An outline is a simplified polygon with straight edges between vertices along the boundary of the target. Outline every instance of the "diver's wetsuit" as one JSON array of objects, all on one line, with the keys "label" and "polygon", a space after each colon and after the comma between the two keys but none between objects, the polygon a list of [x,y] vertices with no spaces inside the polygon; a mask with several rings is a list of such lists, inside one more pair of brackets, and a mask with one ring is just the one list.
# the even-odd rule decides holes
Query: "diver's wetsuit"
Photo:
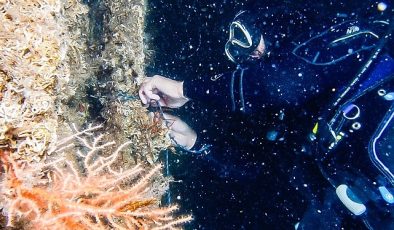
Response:
[{"label": "diver's wetsuit", "polygon": [[[333,49],[334,54],[327,60],[335,60],[335,63],[319,64],[319,59],[315,58],[315,63],[309,63],[306,58],[295,55],[294,49],[299,43],[288,43],[283,44],[262,61],[254,65],[244,68],[240,68],[235,71],[212,77],[202,77],[184,82],[184,89],[185,95],[193,100],[203,101],[212,114],[202,120],[194,122],[199,127],[194,127],[198,134],[197,149],[200,144],[207,143],[213,144],[211,152],[207,158],[225,167],[224,171],[228,170],[227,174],[234,172],[234,177],[245,175],[249,177],[255,176],[261,168],[261,160],[266,161],[267,157],[264,153],[280,152],[281,156],[288,153],[290,157],[296,152],[301,150],[301,145],[318,113],[356,74],[360,67],[364,64],[372,49],[364,50],[350,55],[342,60],[337,60],[336,57],[342,57],[343,47],[337,50]],[[351,26],[367,26],[358,22],[347,22],[337,28],[342,30],[334,36],[345,36]],[[342,45],[349,49],[345,55],[363,46],[358,44],[364,40],[351,39]],[[313,37],[317,33],[309,33],[308,37]],[[256,153],[256,149],[261,147],[261,153]],[[223,133],[219,137],[218,133]]]},{"label": "diver's wetsuit", "polygon": [[[302,155],[297,157],[297,153],[303,151],[302,146],[319,113],[354,77],[370,56],[373,49],[368,49],[352,53],[363,45],[357,44],[364,40],[351,39],[342,44],[341,50],[331,50],[342,54],[333,53],[328,59],[334,63],[322,64],[325,57],[316,55],[311,58],[307,56],[300,56],[294,48],[302,43],[290,43],[283,44],[268,57],[256,64],[251,66],[210,78],[200,78],[184,82],[184,94],[193,100],[202,101],[206,106],[206,111],[202,113],[203,119],[196,119],[191,125],[198,132],[197,149],[204,143],[214,144],[209,154],[202,157],[212,162],[212,167],[217,171],[219,175],[243,180],[258,177],[263,178],[265,174],[288,174],[288,178],[282,175],[283,179],[291,183],[304,194],[308,194],[312,197],[321,196],[325,192],[318,188],[326,186],[324,179],[313,178],[314,174],[320,174],[312,164],[306,163]],[[333,198],[329,198],[323,205],[317,204],[311,204],[315,209],[303,218],[305,223],[310,222],[310,228],[334,226],[339,222],[338,217],[327,211],[332,209]],[[394,62],[385,49],[380,55],[378,63],[388,59],[391,63],[385,72],[394,72]],[[315,212],[323,206],[323,213],[327,216],[316,222]],[[364,26],[356,22],[344,25],[344,37],[348,33],[347,29],[353,26]],[[342,57],[344,47],[346,47],[345,54],[349,54],[346,58],[339,60],[338,57]],[[333,190],[325,197],[332,197]],[[292,182],[292,178],[296,178],[301,181]],[[301,223],[301,228],[308,228],[305,224]],[[308,36],[313,37],[316,33],[312,33]],[[306,173],[303,164],[308,168]],[[304,47],[305,50],[314,51]],[[289,161],[280,159],[293,159]]]},{"label": "diver's wetsuit", "polygon": [[[314,36],[318,33],[325,30],[321,25],[335,25],[319,21],[319,27],[311,33],[308,27],[292,30],[288,34],[296,34],[307,31],[304,38],[290,38],[278,44],[266,36],[270,43],[268,50],[273,49],[271,55],[258,63],[247,67],[243,73],[242,90],[240,84],[241,69],[218,76],[212,77],[202,77],[184,82],[184,89],[185,95],[195,101],[199,101],[205,104],[205,109],[189,123],[198,134],[198,139],[195,149],[199,149],[202,144],[213,144],[209,153],[198,158],[211,162],[210,166],[221,176],[243,180],[258,177],[264,182],[264,189],[256,185],[247,191],[255,192],[248,197],[255,197],[249,206],[240,202],[242,210],[250,209],[250,216],[257,215],[250,222],[255,223],[256,229],[261,229],[261,224],[271,223],[271,227],[276,223],[266,217],[259,207],[254,213],[251,207],[266,206],[265,211],[277,209],[292,209],[284,198],[275,195],[278,191],[284,193],[290,187],[287,183],[294,177],[301,177],[320,173],[309,169],[310,165],[306,163],[309,172],[304,172],[300,163],[304,163],[303,154],[296,157],[296,153],[302,150],[301,146],[312,127],[320,109],[326,106],[344,86],[348,85],[351,80],[369,56],[372,50],[366,50],[331,65],[314,65],[291,53],[296,46]],[[225,210],[230,206],[226,203],[235,203],[231,195],[221,197],[221,193],[233,193],[232,191],[216,192],[215,183],[208,179],[203,188],[212,187],[214,191],[201,192],[197,184],[201,178],[197,178],[197,182],[193,181],[190,186],[197,189],[192,190],[193,194],[213,210],[218,199],[214,201],[209,201],[209,193],[225,202]],[[295,182],[298,191],[290,190],[296,193],[303,189],[315,190],[311,184],[310,178],[303,178],[307,183]],[[329,226],[327,215],[323,209],[320,218],[325,214],[324,220],[315,220],[321,226]],[[350,53],[354,50],[352,42],[348,42],[345,51]],[[313,183],[322,185],[326,181],[322,179]],[[267,205],[266,198],[277,206]],[[315,218],[317,205],[310,218]],[[217,210],[218,216],[224,216],[223,211]],[[251,183],[247,180],[247,186],[263,183]],[[239,92],[243,91],[243,104]],[[241,223],[245,226],[251,226],[251,223]],[[234,75],[233,87],[231,87],[233,73]],[[204,222],[207,211],[202,211],[204,215]],[[211,211],[212,216],[216,214],[215,210]],[[279,211],[272,214],[279,216]],[[288,216],[281,216],[284,221]],[[283,23],[279,21],[275,25]],[[314,229],[318,229],[314,223]],[[263,196],[269,194],[268,198]],[[308,196],[307,202],[311,200]],[[298,170],[302,172],[293,172]]]}]

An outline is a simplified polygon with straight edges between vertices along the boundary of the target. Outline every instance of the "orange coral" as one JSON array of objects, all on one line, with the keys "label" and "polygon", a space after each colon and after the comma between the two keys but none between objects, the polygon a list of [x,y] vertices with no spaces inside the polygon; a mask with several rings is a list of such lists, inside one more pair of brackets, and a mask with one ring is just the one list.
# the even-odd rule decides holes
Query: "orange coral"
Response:
[{"label": "orange coral", "polygon": [[12,226],[16,219],[20,218],[30,221],[32,229],[173,229],[177,226],[191,220],[190,216],[175,218],[171,215],[178,207],[172,206],[162,208],[158,206],[157,198],[147,197],[151,179],[162,167],[158,165],[146,173],[142,173],[142,167],[138,165],[130,169],[117,171],[112,168],[112,164],[118,156],[121,149],[130,143],[123,144],[113,153],[106,158],[98,153],[114,143],[103,143],[102,136],[94,137],[92,143],[80,136],[87,134],[98,127],[92,127],[84,131],[77,132],[73,137],[60,142],[59,148],[56,152],[67,148],[67,142],[75,138],[79,139],[86,149],[85,153],[78,151],[84,171],[81,175],[72,163],[63,156],[49,163],[37,163],[37,164],[17,162],[8,156],[8,152],[0,152],[0,157],[4,170],[1,186],[2,205],[8,216],[8,225]]}]

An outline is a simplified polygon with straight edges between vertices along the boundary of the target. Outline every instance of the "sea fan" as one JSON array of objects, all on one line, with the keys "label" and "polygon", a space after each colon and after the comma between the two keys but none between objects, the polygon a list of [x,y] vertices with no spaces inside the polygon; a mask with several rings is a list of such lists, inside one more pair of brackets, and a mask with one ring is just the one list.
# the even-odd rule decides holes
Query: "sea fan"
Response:
[{"label": "sea fan", "polygon": [[[61,157],[47,163],[30,163],[16,162],[4,151],[0,153],[4,173],[1,183],[1,189],[2,207],[8,218],[8,225],[12,226],[17,219],[29,221],[31,229],[173,229],[182,224],[191,220],[190,216],[175,218],[172,213],[178,208],[175,206],[159,207],[158,197],[149,197],[149,193],[152,179],[161,168],[160,164],[145,172],[140,164],[126,170],[117,170],[113,168],[123,149],[132,143],[127,142],[119,146],[115,152],[108,154],[107,147],[116,143],[103,141],[103,135],[94,136],[92,132],[102,126],[94,126],[82,131],[78,131],[73,135],[59,142],[54,154]],[[83,147],[77,148],[72,144],[77,138]],[[77,157],[79,161],[73,161],[72,157]],[[67,154],[71,150],[77,154]]]}]

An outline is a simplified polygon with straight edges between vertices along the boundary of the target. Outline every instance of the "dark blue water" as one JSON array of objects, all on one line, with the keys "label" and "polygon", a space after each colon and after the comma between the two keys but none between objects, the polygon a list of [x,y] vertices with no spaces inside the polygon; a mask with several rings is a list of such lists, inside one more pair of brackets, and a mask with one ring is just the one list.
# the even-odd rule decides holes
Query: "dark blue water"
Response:
[{"label": "dark blue water", "polygon": [[[171,201],[180,204],[183,212],[192,213],[195,220],[186,226],[187,229],[294,229],[294,224],[301,220],[308,208],[322,200],[315,200],[310,191],[317,191],[321,197],[330,197],[336,191],[329,187],[327,182],[312,161],[308,158],[294,159],[293,150],[274,146],[266,146],[263,151],[260,146],[250,151],[262,153],[259,164],[263,165],[264,171],[252,179],[243,179],[225,176],[212,169],[213,165],[203,158],[184,154],[170,154],[170,171],[175,180],[171,187]],[[285,6],[318,11],[324,17],[328,16],[349,17],[365,17],[377,12],[375,1],[254,1],[228,0],[215,1],[199,0],[151,0],[148,4],[147,26],[146,30],[149,47],[154,53],[147,68],[148,75],[158,74],[179,80],[191,79],[201,76],[210,76],[234,70],[236,66],[228,60],[224,53],[224,46],[228,36],[227,28],[235,14],[243,9],[255,8],[262,5]],[[181,117],[187,122],[193,122],[191,117],[204,117],[206,122],[216,122],[215,119],[210,120],[210,115],[215,111],[207,111],[198,103],[189,103],[186,107],[173,112]],[[351,216],[342,206],[332,206],[345,220],[338,226],[338,230],[341,226],[347,229],[364,229],[363,223]],[[310,217],[310,222],[335,222],[337,217],[317,208],[318,214]],[[244,123],[229,124],[230,129],[246,133],[253,128]],[[301,182],[294,182],[293,177],[302,178]],[[293,146],[288,142],[286,146]]]}]

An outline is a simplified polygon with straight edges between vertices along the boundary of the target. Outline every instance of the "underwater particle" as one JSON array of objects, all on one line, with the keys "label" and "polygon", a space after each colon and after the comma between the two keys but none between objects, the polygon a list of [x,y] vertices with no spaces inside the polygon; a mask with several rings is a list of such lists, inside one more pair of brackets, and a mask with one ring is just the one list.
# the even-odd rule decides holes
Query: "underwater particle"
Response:
[{"label": "underwater particle", "polygon": [[285,112],[284,114],[283,110],[280,110],[279,116],[279,120],[283,120],[285,116]]},{"label": "underwater particle", "polygon": [[389,92],[391,93],[386,94],[384,97],[385,100],[390,101],[394,100],[394,92]]},{"label": "underwater particle", "polygon": [[274,130],[270,130],[272,131],[267,132],[266,137],[269,141],[274,141],[276,140],[278,136],[278,132]]},{"label": "underwater particle", "polygon": [[343,18],[347,18],[349,16],[345,13],[337,13],[337,17]]},{"label": "underwater particle", "polygon": [[378,2],[377,9],[382,12],[386,10],[387,8],[387,4],[383,2],[380,2],[379,4]]}]

